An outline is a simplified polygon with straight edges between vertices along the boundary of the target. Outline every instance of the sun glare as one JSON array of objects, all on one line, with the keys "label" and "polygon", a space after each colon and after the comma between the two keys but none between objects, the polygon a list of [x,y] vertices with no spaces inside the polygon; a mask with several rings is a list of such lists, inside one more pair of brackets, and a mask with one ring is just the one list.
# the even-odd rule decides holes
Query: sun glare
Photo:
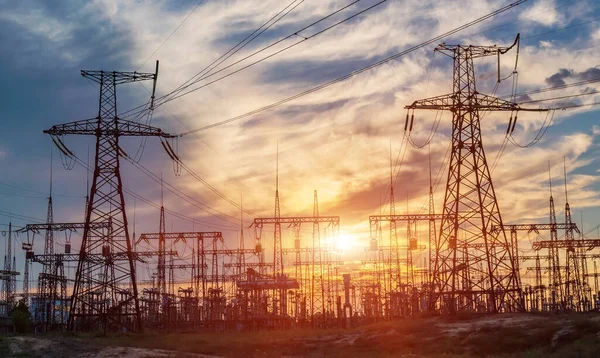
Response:
[{"label": "sun glare", "polygon": [[359,238],[355,235],[345,233],[341,233],[338,238],[336,244],[336,249],[340,250],[341,252],[346,253],[355,250],[360,246],[360,242]]}]

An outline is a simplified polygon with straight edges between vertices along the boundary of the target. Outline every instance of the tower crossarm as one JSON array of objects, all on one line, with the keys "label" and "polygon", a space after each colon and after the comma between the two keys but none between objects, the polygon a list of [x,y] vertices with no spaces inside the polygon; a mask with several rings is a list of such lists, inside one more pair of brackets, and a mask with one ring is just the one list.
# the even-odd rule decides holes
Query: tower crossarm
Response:
[{"label": "tower crossarm", "polygon": [[223,242],[222,232],[174,232],[170,233],[144,233],[140,235],[136,242],[137,243],[144,241],[148,242],[150,240],[158,240],[162,235],[165,240],[180,240],[184,241],[188,239],[196,239],[200,240],[211,239],[217,239]]},{"label": "tower crossarm", "polygon": [[[37,224],[28,224],[23,228],[19,229],[18,232],[27,232],[29,231],[37,233],[42,230],[63,231],[74,231],[78,229],[84,229],[86,223],[41,223]],[[91,229],[97,230],[102,229],[111,229],[111,224],[107,221],[102,222],[91,222],[90,225]]]},{"label": "tower crossarm", "polygon": [[250,227],[256,226],[257,227],[267,224],[274,224],[278,223],[283,224],[290,224],[313,223],[317,222],[320,223],[330,223],[339,225],[340,220],[339,216],[307,216],[305,217],[278,217],[280,218],[273,217],[255,218],[252,223]]},{"label": "tower crossarm", "polygon": [[[58,261],[63,262],[78,262],[80,259],[80,254],[42,254],[38,255],[34,255],[32,261],[44,264],[50,264]],[[107,255],[97,254],[86,254],[83,260],[95,263],[101,263],[108,260],[113,261],[125,261],[129,260],[127,252],[118,252]],[[143,257],[149,258],[147,257],[157,256],[159,252],[153,251],[131,252],[132,259],[144,262]],[[172,255],[177,256],[177,251],[167,251],[165,255]]]},{"label": "tower crossarm", "polygon": [[377,222],[402,221],[420,221],[437,220],[441,220],[443,215],[441,214],[406,214],[402,215],[399,214],[395,215],[373,215],[369,216],[370,223]]},{"label": "tower crossarm", "polygon": [[519,111],[542,112],[548,111],[548,109],[538,108],[522,108],[519,104],[492,96],[476,92],[474,92],[468,100],[458,100],[457,94],[448,94],[424,99],[418,100],[409,105],[405,106],[405,109],[413,110],[417,109],[432,110],[447,110],[452,112],[456,112],[470,110],[473,105],[479,110],[486,111]]},{"label": "tower crossarm", "polygon": [[550,248],[586,248],[590,250],[594,248],[600,247],[600,239],[586,239],[582,240],[563,240],[553,241],[549,240],[539,241],[533,242],[532,247],[535,250]]},{"label": "tower crossarm", "polygon": [[[552,270],[552,268],[544,266],[545,267],[538,267],[540,268],[534,267],[526,267],[526,272],[537,271],[539,270],[540,271],[546,272]],[[561,270],[566,270],[567,268],[567,266],[557,266],[556,269]]]},{"label": "tower crossarm", "polygon": [[141,123],[120,119],[118,118],[113,121],[103,121],[98,118],[89,119],[56,125],[42,132],[55,136],[59,136],[72,134],[83,135],[108,136],[152,136],[166,138],[174,138],[175,136],[164,132],[162,129]]},{"label": "tower crossarm", "polygon": [[[380,265],[385,264],[385,262],[380,260],[374,259],[364,259],[366,260],[361,260],[361,265]],[[404,264],[408,263],[406,259],[399,259],[399,262]]]},{"label": "tower crossarm", "polygon": [[434,51],[442,53],[450,57],[454,58],[459,54],[468,51],[473,58],[480,58],[494,55],[505,54],[514,47],[519,45],[520,35],[518,33],[513,44],[509,46],[500,46],[494,45],[490,46],[470,45],[465,46],[465,45],[456,44],[454,45],[443,43],[437,46]]},{"label": "tower crossarm", "polygon": [[334,248],[324,247],[315,248],[309,247],[305,247],[301,248],[286,248],[282,249],[283,254],[294,253],[311,253],[315,252],[315,250],[323,252],[335,252]]},{"label": "tower crossarm", "polygon": [[101,83],[104,77],[112,77],[115,84],[121,84],[139,81],[148,80],[154,80],[156,76],[156,73],[146,73],[130,72],[114,71],[92,70],[81,70],[81,75],[95,82]]},{"label": "tower crossarm", "polygon": [[390,251],[399,249],[402,250],[419,250],[421,251],[426,249],[426,245],[418,245],[415,247],[411,247],[407,245],[398,245],[396,246],[379,246],[378,245],[376,249],[371,248],[370,246],[364,247],[364,252],[381,251]]},{"label": "tower crossarm", "polygon": [[[244,264],[246,267],[255,268],[259,267],[257,268],[263,267],[272,268],[273,264],[272,263],[260,262],[248,262]],[[240,264],[238,263],[224,263],[223,266],[225,268],[236,268],[240,266]]]},{"label": "tower crossarm", "polygon": [[196,267],[195,264],[176,264],[172,265],[166,265],[166,268],[171,269],[185,269],[194,268]]},{"label": "tower crossarm", "polygon": [[[322,260],[316,263],[320,263],[323,265],[342,266],[344,265],[344,261],[338,260]],[[302,261],[298,262],[294,262],[294,266],[311,266],[315,264],[313,261]]]},{"label": "tower crossarm", "polygon": [[207,255],[211,255],[213,254],[229,256],[241,254],[257,254],[257,251],[254,249],[218,249],[216,250],[204,250],[203,253]]},{"label": "tower crossarm", "polygon": [[[541,224],[521,224],[507,225],[503,225],[504,230],[513,231],[525,231],[539,233],[540,231],[561,230],[573,230],[578,233],[580,232],[575,222],[570,223],[559,223],[553,224],[549,223]],[[501,228],[495,224],[492,228],[492,232],[497,232]]]},{"label": "tower crossarm", "polygon": [[578,255],[572,255],[573,258],[582,259],[600,259],[600,254],[582,254]]},{"label": "tower crossarm", "polygon": [[522,255],[518,257],[521,261],[534,260],[538,259],[549,260],[551,256],[547,255],[542,255],[538,256],[534,255]]}]

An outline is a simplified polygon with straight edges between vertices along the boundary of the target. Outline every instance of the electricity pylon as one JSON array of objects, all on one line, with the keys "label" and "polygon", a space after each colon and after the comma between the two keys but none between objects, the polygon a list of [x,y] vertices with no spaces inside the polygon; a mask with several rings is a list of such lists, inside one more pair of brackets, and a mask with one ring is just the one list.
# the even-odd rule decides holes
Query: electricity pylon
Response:
[{"label": "electricity pylon", "polygon": [[[460,311],[499,312],[505,310],[517,309],[521,306],[519,298],[520,294],[517,266],[504,230],[491,231],[492,226],[502,227],[502,220],[483,146],[480,125],[480,111],[507,111],[514,113],[521,111],[545,111],[536,109],[524,109],[515,103],[479,93],[477,89],[473,59],[491,56],[500,56],[518,44],[519,35],[511,47],[484,46],[440,45],[435,49],[453,59],[453,93],[416,101],[404,108],[413,111],[410,126],[411,131],[415,109],[447,110],[452,112],[452,149],[444,201],[441,230],[436,243],[433,271],[433,282],[435,293],[433,305],[449,313]],[[511,117],[512,130],[515,123]],[[405,130],[408,126],[408,115]]]},{"label": "electricity pylon", "polygon": [[392,161],[391,140],[390,142],[390,155],[389,159],[390,169],[390,197],[389,202],[390,224],[390,234],[389,243],[390,247],[389,254],[389,261],[388,265],[389,275],[388,279],[389,281],[388,313],[390,319],[401,315],[402,305],[400,301],[402,288],[400,260],[400,251],[397,234],[397,227],[396,222],[393,218],[395,215],[395,204],[394,191],[393,170]]},{"label": "electricity pylon", "polygon": [[[127,155],[119,145],[120,138],[126,136],[172,138],[172,136],[155,127],[118,118],[117,111],[117,86],[122,84],[153,79],[155,89],[158,70],[158,60],[155,73],[120,72],[116,71],[81,71],[82,76],[99,84],[100,90],[98,115],[94,118],[54,126],[43,132],[51,135],[56,144],[63,153],[72,155],[59,138],[64,135],[88,135],[96,137],[96,148],[93,177],[85,219],[85,224],[72,298],[68,324],[69,330],[115,330],[142,331],[141,313],[138,298],[134,260],[126,213],[119,157]],[[110,229],[101,228],[90,224],[109,221]],[[153,109],[154,89],[150,109]]]}]

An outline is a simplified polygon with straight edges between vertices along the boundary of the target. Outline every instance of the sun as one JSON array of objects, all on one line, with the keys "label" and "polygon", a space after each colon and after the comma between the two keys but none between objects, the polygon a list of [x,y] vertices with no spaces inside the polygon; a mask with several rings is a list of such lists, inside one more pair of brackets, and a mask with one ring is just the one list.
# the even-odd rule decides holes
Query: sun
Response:
[{"label": "sun", "polygon": [[357,235],[346,233],[340,233],[335,243],[335,248],[343,253],[347,253],[355,250],[361,246],[359,237]]}]

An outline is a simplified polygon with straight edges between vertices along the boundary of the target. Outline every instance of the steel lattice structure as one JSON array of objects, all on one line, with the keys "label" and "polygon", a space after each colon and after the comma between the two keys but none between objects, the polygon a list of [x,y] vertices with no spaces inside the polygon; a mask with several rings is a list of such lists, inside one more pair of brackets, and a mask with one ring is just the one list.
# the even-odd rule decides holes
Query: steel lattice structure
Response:
[{"label": "steel lattice structure", "polygon": [[[68,326],[70,330],[105,330],[118,328],[130,331],[143,331],[137,289],[135,269],[124,199],[119,157],[127,154],[119,146],[120,138],[126,136],[152,136],[166,138],[173,137],[158,128],[143,124],[119,119],[117,113],[117,85],[146,80],[156,80],[158,69],[157,61],[156,73],[92,71],[81,70],[82,76],[99,84],[99,110],[96,118],[57,125],[43,132],[55,137],[66,135],[91,135],[96,137],[93,179],[89,197],[89,203],[86,209],[85,224],[72,298]],[[96,229],[92,223],[110,221],[111,229]],[[105,258],[102,260],[88,260],[88,256],[99,253]]]},{"label": "steel lattice structure", "polygon": [[[507,111],[514,112],[526,110],[515,103],[479,93],[476,87],[473,59],[504,54],[517,44],[508,47],[484,46],[440,45],[435,49],[453,59],[453,93],[416,101],[405,108],[413,111],[410,127],[414,118],[414,109],[447,110],[452,111],[452,148],[444,200],[440,233],[436,240],[433,270],[433,283],[436,294],[431,304],[447,312],[468,311],[498,312],[520,308],[520,289],[516,262],[504,231],[491,231],[493,225],[502,227],[502,219],[484,150],[480,126],[480,111]],[[465,248],[456,243],[464,237]]]},{"label": "steel lattice structure", "polygon": [[[287,224],[293,228],[296,242],[294,248],[281,249],[282,253],[295,253],[295,259],[294,263],[296,280],[306,283],[303,294],[309,298],[308,307],[311,317],[315,317],[311,323],[316,326],[318,320],[322,319],[327,309],[327,297],[332,291],[328,280],[331,261],[328,256],[333,249],[321,246],[320,228],[322,224],[329,224],[335,238],[339,234],[340,216],[319,216],[318,195],[314,190],[313,216],[284,217],[280,216],[255,218],[250,226],[255,228],[256,239],[259,243],[264,225],[276,225]],[[299,231],[302,224],[313,224],[313,238],[312,247],[300,247]],[[260,262],[258,268],[265,268],[273,265]],[[301,261],[301,252],[308,256],[306,261]],[[302,271],[306,272],[307,280],[301,279]],[[284,301],[280,298],[280,304]]]}]

